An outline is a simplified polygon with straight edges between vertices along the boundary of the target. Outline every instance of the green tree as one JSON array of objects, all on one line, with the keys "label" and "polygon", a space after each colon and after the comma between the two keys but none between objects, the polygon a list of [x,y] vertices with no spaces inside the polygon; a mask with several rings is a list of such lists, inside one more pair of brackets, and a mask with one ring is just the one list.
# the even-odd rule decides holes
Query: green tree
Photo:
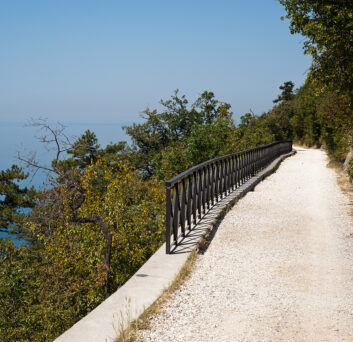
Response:
[{"label": "green tree", "polygon": [[292,100],[294,97],[293,91],[294,87],[294,83],[290,81],[286,81],[288,82],[283,82],[285,83],[278,88],[282,90],[282,92],[278,97],[277,99],[273,100],[273,103],[284,102]]},{"label": "green tree", "polygon": [[151,111],[147,108],[144,112],[144,116],[145,122],[141,124],[135,124],[129,127],[125,127],[127,134],[131,136],[134,150],[131,159],[133,165],[141,170],[146,178],[157,174],[161,175],[159,168],[164,164],[164,172],[166,165],[161,158],[168,156],[170,160],[176,160],[172,150],[180,156],[180,149],[186,148],[188,139],[198,127],[205,125],[213,125],[221,118],[232,123],[230,108],[229,104],[218,102],[212,92],[203,92],[197,100],[190,106],[188,101],[184,95],[180,96],[177,90],[170,99],[165,101],[160,100],[164,110],[160,113],[155,110]]},{"label": "green tree", "polygon": [[353,93],[353,1],[314,0],[278,0],[285,8],[287,12],[287,18],[290,19],[290,30],[292,34],[299,33],[307,38],[303,46],[305,54],[310,54],[313,59],[310,73],[312,78],[318,80],[324,85],[332,89],[350,93],[352,99]]},{"label": "green tree", "polygon": [[[109,294],[128,280],[162,243],[164,238],[164,189],[160,181],[153,177],[143,180],[135,169],[129,165],[129,149],[124,142],[109,145],[104,148],[100,148],[93,132],[87,132],[70,145],[60,126],[56,129],[41,121],[38,127],[42,128],[42,140],[51,151],[50,143],[56,146],[54,150],[55,158],[50,166],[42,165],[32,158],[20,157],[23,161],[36,170],[44,169],[53,175],[50,187],[36,193],[36,200],[31,211],[23,217],[21,223],[33,243],[25,247],[17,247],[10,241],[0,240],[0,341],[45,341],[52,340],[99,304]],[[13,168],[14,174],[3,172],[3,181],[5,185],[23,173],[20,168]],[[22,207],[25,203],[17,201]],[[12,220],[13,215],[6,215]]]},{"label": "green tree", "polygon": [[53,162],[53,167],[58,167],[62,168],[69,169],[73,167],[77,167],[83,170],[89,165],[97,160],[100,146],[98,143],[98,140],[95,134],[89,130],[88,130],[78,138],[65,152],[70,156],[63,161],[62,160],[58,166],[55,159]]},{"label": "green tree", "polygon": [[41,267],[41,259],[35,247],[16,247],[11,241],[0,239],[0,340],[5,342],[20,341],[32,341],[36,340],[37,332],[41,331],[42,326],[41,321],[42,317],[38,314],[38,310],[40,293],[40,285],[37,277]]},{"label": "green tree", "polygon": [[12,234],[20,234],[23,239],[26,235],[22,225],[23,218],[24,218],[26,209],[33,208],[35,203],[35,192],[34,188],[21,187],[20,182],[26,180],[28,177],[28,173],[25,173],[22,168],[16,165],[12,165],[10,169],[0,171],[0,231],[6,232]]}]

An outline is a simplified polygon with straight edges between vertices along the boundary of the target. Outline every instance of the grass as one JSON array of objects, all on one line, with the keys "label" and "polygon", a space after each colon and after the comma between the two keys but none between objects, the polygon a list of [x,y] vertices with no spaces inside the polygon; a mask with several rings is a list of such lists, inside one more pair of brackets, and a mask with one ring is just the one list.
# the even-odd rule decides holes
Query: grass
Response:
[{"label": "grass", "polygon": [[[335,161],[330,161],[326,166],[332,169],[336,172],[337,176],[336,180],[343,193],[347,196],[350,202],[349,204],[350,206],[349,214],[353,219],[353,185],[350,181],[346,171],[343,170],[343,164],[339,162]],[[353,231],[346,237],[349,238],[353,238]]]}]

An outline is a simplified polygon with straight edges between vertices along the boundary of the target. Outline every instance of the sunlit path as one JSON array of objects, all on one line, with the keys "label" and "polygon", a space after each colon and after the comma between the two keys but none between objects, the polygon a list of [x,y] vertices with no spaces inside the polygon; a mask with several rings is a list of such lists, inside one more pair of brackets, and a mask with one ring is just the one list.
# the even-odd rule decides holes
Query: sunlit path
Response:
[{"label": "sunlit path", "polygon": [[283,161],[277,172],[266,179],[236,204],[223,220],[214,239],[205,254],[199,256],[193,275],[164,307],[161,314],[152,318],[151,329],[140,334],[144,341],[244,341],[260,342],[269,341],[353,341],[353,240],[350,236],[353,231],[352,221],[348,213],[350,209],[348,198],[342,193],[337,184],[334,171],[326,167],[328,159],[323,151],[299,149],[296,155]]}]

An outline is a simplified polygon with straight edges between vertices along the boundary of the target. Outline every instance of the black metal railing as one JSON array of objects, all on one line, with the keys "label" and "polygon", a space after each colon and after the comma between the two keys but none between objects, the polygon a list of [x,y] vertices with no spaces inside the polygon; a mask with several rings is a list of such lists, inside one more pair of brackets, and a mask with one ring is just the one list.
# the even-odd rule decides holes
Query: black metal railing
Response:
[{"label": "black metal railing", "polygon": [[292,149],[292,141],[281,141],[231,154],[226,155],[210,160],[195,166],[167,181],[166,182],[166,253],[169,254],[172,246],[177,246],[179,239],[186,236],[186,230],[191,230],[206,211],[221,199],[229,194],[236,189],[282,154],[289,153]]}]

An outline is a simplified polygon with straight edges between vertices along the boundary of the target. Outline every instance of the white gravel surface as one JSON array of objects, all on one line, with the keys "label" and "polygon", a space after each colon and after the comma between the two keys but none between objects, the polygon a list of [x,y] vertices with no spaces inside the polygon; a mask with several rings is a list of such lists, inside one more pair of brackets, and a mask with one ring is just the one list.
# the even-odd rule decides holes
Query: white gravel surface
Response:
[{"label": "white gravel surface", "polygon": [[140,332],[140,337],[145,341],[165,342],[170,341],[249,341],[254,342],[285,341],[336,341],[353,341],[353,238],[349,237],[353,230],[352,220],[348,214],[352,207],[348,199],[341,191],[336,182],[336,173],[326,167],[328,161],[324,151],[298,148],[298,153],[282,162],[277,172],[266,179],[236,204],[221,223],[215,237],[205,254],[199,256],[193,274],[163,307],[162,313],[151,318],[151,330]]}]

